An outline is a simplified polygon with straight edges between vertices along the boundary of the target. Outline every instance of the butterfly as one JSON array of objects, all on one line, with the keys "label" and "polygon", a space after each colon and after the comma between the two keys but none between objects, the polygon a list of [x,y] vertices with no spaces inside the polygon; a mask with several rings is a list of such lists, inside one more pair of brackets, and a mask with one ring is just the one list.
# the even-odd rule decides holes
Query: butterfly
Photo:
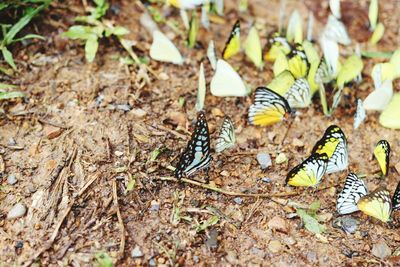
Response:
[{"label": "butterfly", "polygon": [[303,22],[302,18],[297,10],[294,10],[291,15],[289,19],[288,26],[286,32],[286,39],[290,42],[301,43],[303,40]]},{"label": "butterfly", "polygon": [[325,153],[321,154],[314,153],[309,157],[301,163],[292,169],[288,174],[286,180],[286,185],[299,186],[314,187],[318,185],[326,171],[328,161],[328,157]]},{"label": "butterfly", "polygon": [[396,210],[400,210],[400,181],[397,186],[394,194],[392,198],[393,211]]},{"label": "butterfly", "polygon": [[333,69],[327,62],[324,57],[323,57],[320,62],[317,69],[315,77],[315,82],[318,83],[324,83],[324,84],[328,83],[334,79],[335,74]]},{"label": "butterfly", "polygon": [[364,108],[363,103],[361,99],[358,99],[357,102],[357,107],[356,112],[354,118],[354,129],[357,129],[360,125],[366,118],[366,113]]},{"label": "butterfly", "polygon": [[264,56],[265,61],[271,61],[271,62],[275,61],[279,53],[280,52],[281,52],[285,55],[289,54],[292,49],[291,45],[289,43],[286,38],[282,37],[279,32],[274,32],[268,39],[268,44],[267,51]]},{"label": "butterfly", "polygon": [[218,59],[216,67],[216,71],[210,83],[210,90],[212,95],[221,97],[232,96],[246,96],[249,92],[245,84],[242,79],[239,75],[233,68],[230,64],[222,59]]},{"label": "butterfly", "polygon": [[287,100],[290,106],[290,107],[297,108],[304,108],[309,106],[311,102],[311,92],[310,86],[306,78],[300,78],[294,81],[294,83],[284,95],[284,96]]},{"label": "butterfly", "polygon": [[357,205],[360,210],[364,213],[380,220],[383,222],[389,222],[392,209],[392,204],[390,194],[386,189],[382,188],[378,188],[378,189],[371,193],[363,197],[358,201]]},{"label": "butterfly", "polygon": [[374,66],[371,75],[373,79],[374,83],[374,90],[368,95],[364,101],[364,108],[367,110],[376,110],[380,111],[384,110],[389,103],[393,95],[393,83],[391,78],[384,79],[382,78],[386,78],[385,69],[387,69],[386,73],[387,72],[394,72],[391,68],[384,67],[387,66],[391,66],[390,63],[382,63]]},{"label": "butterfly", "polygon": [[296,79],[304,77],[306,77],[308,73],[309,69],[309,63],[307,59],[307,57],[303,48],[301,44],[296,44],[295,46],[288,55],[287,58],[288,69],[293,75]]},{"label": "butterfly", "polygon": [[198,82],[198,89],[196,103],[195,107],[198,112],[204,108],[204,104],[206,92],[206,82],[205,78],[203,62],[202,64],[201,62],[200,67]]},{"label": "butterfly", "polygon": [[155,60],[159,61],[168,62],[181,65],[182,63],[183,65],[184,60],[182,56],[177,48],[168,37],[167,37],[161,32],[157,30],[156,29],[153,33],[153,41],[150,50],[150,57]]},{"label": "butterfly", "polygon": [[291,113],[292,115],[292,110],[288,103],[286,99],[281,96],[273,91],[265,87],[258,87],[255,92],[254,103],[250,106],[248,116],[250,123],[254,125],[266,126],[274,124],[288,118]]},{"label": "butterfly", "polygon": [[241,21],[237,20],[233,27],[228,40],[225,45],[225,47],[222,53],[222,56],[224,60],[228,59],[238,53],[240,49],[240,22]]},{"label": "butterfly", "polygon": [[189,176],[199,170],[204,169],[209,167],[211,162],[212,158],[210,154],[210,140],[208,126],[204,112],[199,112],[196,123],[194,131],[190,140],[185,150],[182,154],[175,170],[175,176],[178,180],[184,176]]},{"label": "butterfly", "polygon": [[280,75],[275,76],[272,80],[267,86],[267,88],[268,88],[280,95],[284,95],[291,88],[295,81],[295,79],[293,75],[287,70],[283,71],[279,74]]},{"label": "butterfly", "polygon": [[199,25],[197,17],[195,12],[193,12],[192,15],[189,26],[189,30],[187,40],[187,44],[189,48],[193,48],[195,46],[198,33],[199,29]]},{"label": "butterfly", "polygon": [[204,4],[207,1],[205,0],[167,0],[166,2],[171,5],[177,8],[184,9],[192,9],[196,8],[196,6]]},{"label": "butterfly", "polygon": [[380,140],[377,144],[374,150],[374,155],[376,159],[377,159],[383,175],[386,176],[387,176],[389,168],[390,151],[390,147],[389,143],[385,140]]},{"label": "butterfly", "polygon": [[213,70],[217,69],[216,68],[217,60],[216,51],[215,53],[215,48],[213,40],[210,40],[209,44],[208,45],[207,52],[207,56]]},{"label": "butterfly", "polygon": [[400,119],[399,121],[400,115],[400,94],[396,93],[398,94],[395,94],[391,100],[391,101],[387,106],[382,112],[379,118],[379,123],[383,126],[388,128],[399,129],[400,129]]},{"label": "butterfly", "polygon": [[348,159],[347,140],[345,135],[339,126],[332,125],[328,127],[323,136],[315,145],[311,153],[324,153],[328,156],[329,160],[326,172],[331,173],[347,169],[348,163]]},{"label": "butterfly", "polygon": [[348,34],[345,26],[342,21],[338,19],[334,16],[333,15],[329,15],[327,23],[323,31],[323,35],[324,35],[329,39],[343,45],[349,45],[351,44],[351,40]]},{"label": "butterfly", "polygon": [[236,139],[234,130],[234,126],[232,121],[229,117],[225,117],[223,121],[221,129],[218,137],[216,141],[215,150],[218,153],[222,152],[222,151],[231,147],[235,145]]},{"label": "butterfly", "polygon": [[367,195],[368,190],[363,180],[359,179],[357,175],[353,173],[349,173],[346,179],[344,187],[338,195],[337,201],[336,203],[336,207],[338,214],[348,214],[359,210],[357,206],[357,203],[361,197]]},{"label": "butterfly", "polygon": [[257,29],[253,25],[250,30],[247,38],[245,42],[245,53],[247,57],[251,60],[258,69],[260,69],[263,67],[262,50],[260,38]]}]

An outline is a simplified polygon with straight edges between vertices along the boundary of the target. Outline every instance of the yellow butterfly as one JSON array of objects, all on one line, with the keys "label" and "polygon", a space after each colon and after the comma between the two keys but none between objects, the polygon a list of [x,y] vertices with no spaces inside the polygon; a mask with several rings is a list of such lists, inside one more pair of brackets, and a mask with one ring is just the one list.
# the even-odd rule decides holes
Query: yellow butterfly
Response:
[{"label": "yellow butterfly", "polygon": [[289,53],[288,58],[288,68],[289,70],[293,75],[296,79],[304,77],[306,77],[308,73],[309,67],[309,63],[307,59],[307,57],[301,44],[296,44],[294,49]]},{"label": "yellow butterfly", "polygon": [[249,115],[248,113],[249,122],[254,125],[266,126],[274,124],[279,122],[289,117],[292,111],[286,99],[281,96],[273,91],[265,87],[258,87],[255,92],[255,97],[254,104],[251,105],[249,109]]},{"label": "yellow butterfly", "polygon": [[316,143],[311,153],[326,154],[329,160],[326,172],[331,173],[347,169],[348,162],[347,139],[343,132],[339,127],[335,125],[331,125],[326,130],[323,137]]},{"label": "yellow butterfly", "polygon": [[268,51],[265,53],[264,58],[267,61],[274,62],[278,56],[281,51],[284,55],[285,55],[289,54],[292,49],[288,41],[277,32],[274,32],[268,39]]},{"label": "yellow butterfly", "polygon": [[400,93],[397,93],[393,95],[393,96],[390,103],[388,105],[383,111],[380,116],[379,119],[380,124],[385,127],[390,128],[396,129],[400,129],[400,119],[399,121],[400,115]]},{"label": "yellow butterfly", "polygon": [[314,153],[300,164],[293,168],[288,174],[286,180],[286,185],[299,186],[314,187],[318,185],[326,171],[327,167],[328,160],[328,156],[324,153],[322,154]]},{"label": "yellow butterfly", "polygon": [[358,201],[357,205],[360,210],[364,213],[380,220],[383,222],[387,222],[390,220],[390,216],[392,211],[392,204],[390,194],[386,189],[382,188],[378,188],[378,189],[371,193],[363,197]]},{"label": "yellow butterfly", "polygon": [[263,65],[262,52],[262,48],[260,38],[257,29],[253,25],[250,30],[247,38],[245,42],[245,53],[250,60],[254,63],[257,68],[262,69]]},{"label": "yellow butterfly", "polygon": [[374,155],[378,162],[384,176],[387,176],[389,167],[390,150],[390,146],[388,142],[385,140],[380,140],[377,144],[374,150]]},{"label": "yellow butterfly", "polygon": [[240,48],[240,22],[241,21],[237,20],[233,27],[228,40],[222,53],[222,56],[225,60],[233,56],[239,52]]}]

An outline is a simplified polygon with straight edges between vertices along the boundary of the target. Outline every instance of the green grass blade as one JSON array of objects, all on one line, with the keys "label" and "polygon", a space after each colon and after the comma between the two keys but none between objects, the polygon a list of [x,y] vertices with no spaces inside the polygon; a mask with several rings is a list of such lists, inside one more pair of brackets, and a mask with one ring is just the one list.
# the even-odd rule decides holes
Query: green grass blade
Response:
[{"label": "green grass blade", "polygon": [[13,57],[11,53],[7,48],[7,47],[3,46],[1,50],[2,52],[3,57],[10,66],[15,70],[17,70],[17,68],[14,62]]},{"label": "green grass blade", "polygon": [[15,98],[21,98],[26,97],[26,94],[22,92],[16,91],[12,91],[14,92],[0,92],[0,100],[3,100]]}]

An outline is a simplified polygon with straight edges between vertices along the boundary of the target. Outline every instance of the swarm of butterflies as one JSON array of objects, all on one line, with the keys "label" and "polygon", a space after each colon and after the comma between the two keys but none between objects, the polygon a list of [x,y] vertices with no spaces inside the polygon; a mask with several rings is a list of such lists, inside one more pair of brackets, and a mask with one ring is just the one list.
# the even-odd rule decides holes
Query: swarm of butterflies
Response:
[{"label": "swarm of butterflies", "polygon": [[[339,59],[339,45],[347,46],[351,44],[351,40],[341,19],[340,0],[329,0],[329,6],[331,11],[326,24],[318,40],[322,51],[322,58],[313,44],[313,16],[310,12],[307,27],[307,38],[303,40],[303,22],[299,12],[295,11],[291,14],[285,35],[281,29],[268,37],[267,50],[264,56],[259,34],[256,25],[252,25],[244,44],[244,52],[260,71],[266,62],[271,62],[275,78],[267,85],[256,88],[254,92],[254,101],[248,110],[248,122],[253,125],[268,126],[288,119],[296,114],[296,109],[310,106],[314,95],[318,92],[324,114],[330,116],[341,100],[345,87],[361,81],[361,73],[364,66],[361,57],[360,45],[356,45],[355,53],[341,63]],[[287,174],[286,185],[297,186],[316,187],[325,174],[346,170],[348,166],[347,140],[342,130],[336,125],[331,125],[315,145],[310,156]],[[376,64],[372,71],[375,90],[363,100],[357,98],[353,129],[357,129],[366,118],[366,110],[375,110],[382,111],[379,120],[384,127],[400,129],[400,94],[393,94],[393,80],[400,77],[400,48],[392,54],[389,62]],[[214,73],[210,83],[210,91],[212,95],[222,97],[246,97],[253,91],[242,79],[236,70],[226,61],[241,51],[241,22],[237,20],[234,24],[228,39],[222,52],[222,57],[218,59],[213,40],[208,41],[207,56]],[[345,185],[337,200],[337,210],[339,214],[346,214],[359,210],[386,223],[390,218],[392,210],[400,209],[400,190],[398,186],[392,200],[388,191],[383,188],[369,194],[364,182],[351,172],[346,180]],[[196,106],[198,116],[193,134],[176,167],[175,177],[179,179],[189,176],[200,170],[209,168],[212,160],[208,127],[204,107],[206,92],[206,83],[203,61],[200,65]],[[201,22],[204,28],[209,28],[208,13],[213,12],[223,15],[223,0],[167,0],[167,3],[179,8],[182,19],[188,30],[187,47],[194,47],[199,26],[196,14],[196,7],[201,5]],[[178,64],[183,64],[185,60],[178,49],[167,36],[156,29],[153,33],[153,42],[150,49],[150,57],[155,60]],[[227,116],[223,121],[215,147],[217,154],[235,145],[234,124]],[[370,29],[372,33],[370,44],[376,44],[384,34],[384,25],[378,21],[378,0],[371,0],[369,11]],[[390,147],[387,141],[383,140],[378,143],[374,153],[385,176],[388,171]],[[327,100],[326,87],[331,89],[333,97],[331,101]],[[194,9],[189,21],[186,10]]]}]

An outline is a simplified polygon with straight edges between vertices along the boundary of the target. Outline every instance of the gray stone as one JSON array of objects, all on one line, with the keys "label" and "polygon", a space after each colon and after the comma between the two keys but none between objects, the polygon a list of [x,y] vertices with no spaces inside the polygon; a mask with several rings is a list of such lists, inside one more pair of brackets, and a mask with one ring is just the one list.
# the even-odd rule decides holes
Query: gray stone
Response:
[{"label": "gray stone", "polygon": [[18,203],[14,205],[8,213],[7,215],[7,219],[10,219],[8,220],[19,218],[25,215],[26,211],[27,211],[25,205],[22,204],[22,203]]}]

